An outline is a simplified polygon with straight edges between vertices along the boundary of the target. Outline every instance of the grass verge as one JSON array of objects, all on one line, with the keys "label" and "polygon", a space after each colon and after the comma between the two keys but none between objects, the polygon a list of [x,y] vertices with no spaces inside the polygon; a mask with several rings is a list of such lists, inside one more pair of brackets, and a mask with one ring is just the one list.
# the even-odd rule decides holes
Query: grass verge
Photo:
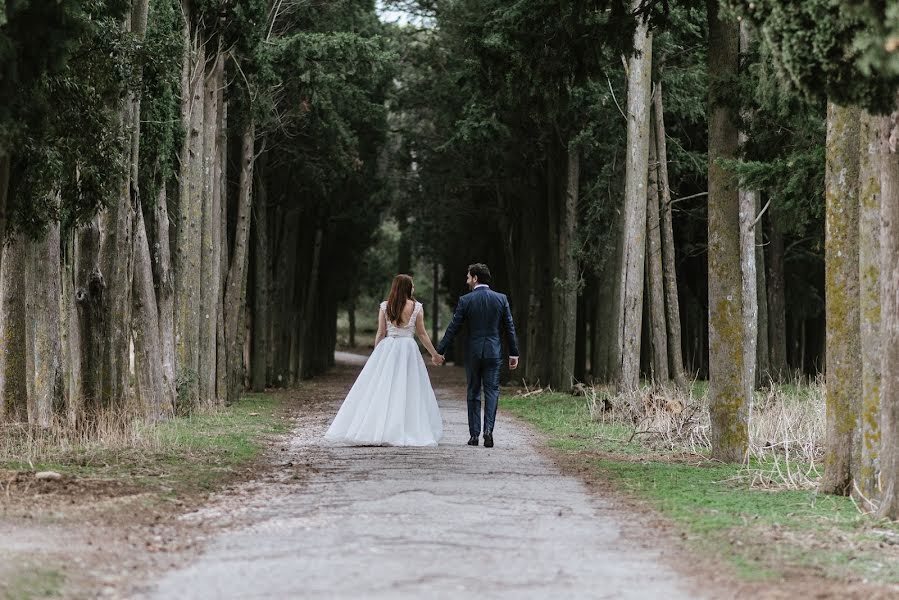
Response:
[{"label": "grass verge", "polygon": [[849,498],[818,495],[815,491],[751,489],[744,467],[713,462],[701,454],[659,451],[645,446],[631,436],[633,429],[619,423],[594,420],[584,398],[558,394],[544,394],[526,398],[503,397],[501,407],[528,422],[547,435],[549,446],[558,454],[589,468],[594,476],[613,483],[617,489],[645,503],[673,521],[693,550],[725,560],[739,577],[749,580],[787,577],[796,573],[824,576],[841,580],[899,584],[899,526],[861,515]]},{"label": "grass verge", "polygon": [[248,395],[232,406],[208,413],[182,417],[154,425],[138,425],[130,432],[84,442],[62,444],[32,443],[33,459],[23,459],[8,454],[0,458],[0,467],[12,471],[55,471],[65,476],[70,484],[74,482],[96,483],[115,482],[130,487],[155,488],[167,495],[178,496],[212,489],[234,472],[248,465],[262,453],[266,437],[287,432],[290,424],[284,417],[278,399],[265,395]]},{"label": "grass verge", "polygon": [[55,570],[36,567],[25,567],[15,574],[11,580],[1,585],[0,590],[6,600],[29,600],[41,598],[51,598],[59,596],[65,579],[63,574]]}]

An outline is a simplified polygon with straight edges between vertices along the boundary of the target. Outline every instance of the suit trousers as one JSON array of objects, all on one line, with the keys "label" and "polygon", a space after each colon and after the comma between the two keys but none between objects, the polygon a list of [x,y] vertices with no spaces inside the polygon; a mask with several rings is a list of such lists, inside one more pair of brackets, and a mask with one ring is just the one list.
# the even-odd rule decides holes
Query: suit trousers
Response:
[{"label": "suit trousers", "polygon": [[466,365],[467,381],[467,398],[469,430],[471,437],[478,437],[481,432],[481,390],[483,389],[485,403],[484,404],[483,432],[492,434],[499,400],[499,384],[502,359],[498,358],[470,358]]}]

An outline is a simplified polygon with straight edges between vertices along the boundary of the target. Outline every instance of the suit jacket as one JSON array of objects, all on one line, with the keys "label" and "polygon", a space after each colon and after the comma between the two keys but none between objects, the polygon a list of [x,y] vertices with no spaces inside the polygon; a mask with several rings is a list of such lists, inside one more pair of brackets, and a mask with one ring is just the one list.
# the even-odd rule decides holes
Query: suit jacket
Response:
[{"label": "suit jacket", "polygon": [[502,359],[501,329],[505,329],[509,344],[510,356],[519,356],[515,328],[509,303],[507,297],[486,287],[480,287],[461,297],[455,311],[451,322],[437,348],[438,353],[442,355],[453,341],[463,322],[468,323],[468,360],[474,360],[485,358]]}]

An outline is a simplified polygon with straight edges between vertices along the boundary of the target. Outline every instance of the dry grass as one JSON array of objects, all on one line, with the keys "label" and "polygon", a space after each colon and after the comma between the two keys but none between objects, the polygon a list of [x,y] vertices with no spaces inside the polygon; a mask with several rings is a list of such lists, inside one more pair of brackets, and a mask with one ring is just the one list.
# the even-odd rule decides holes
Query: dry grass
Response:
[{"label": "dry grass", "polygon": [[105,410],[92,422],[76,428],[70,428],[64,420],[57,420],[47,429],[32,428],[26,423],[0,423],[0,462],[44,463],[75,452],[130,450],[136,449],[154,452],[162,449],[163,445],[159,430],[154,424]]},{"label": "dry grass", "polygon": [[[773,487],[795,489],[810,489],[815,487],[819,474],[817,467],[823,453],[825,429],[824,384],[820,378],[814,382],[770,386],[755,393],[752,405],[748,407],[749,451],[744,472],[754,487]],[[606,424],[626,425],[631,429],[630,439],[620,440],[625,442],[638,441],[650,450],[659,452],[707,455],[710,449],[710,421],[708,399],[704,385],[693,382],[686,391],[670,387],[649,385],[624,395],[615,395],[611,390],[600,388],[586,388],[588,408],[593,419]]]}]

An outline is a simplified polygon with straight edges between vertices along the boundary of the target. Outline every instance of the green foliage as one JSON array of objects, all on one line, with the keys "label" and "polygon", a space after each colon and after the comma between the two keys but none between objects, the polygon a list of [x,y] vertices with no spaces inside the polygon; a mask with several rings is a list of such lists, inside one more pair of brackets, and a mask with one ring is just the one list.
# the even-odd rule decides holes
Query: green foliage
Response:
[{"label": "green foliage", "polygon": [[759,25],[764,40],[773,50],[773,56],[783,81],[811,97],[828,97],[840,103],[858,104],[875,111],[889,110],[895,103],[895,91],[899,82],[899,8],[896,4],[875,0],[806,0],[799,2],[784,0],[744,0],[738,3],[738,12]]},{"label": "green foliage", "polygon": [[124,141],[119,112],[120,104],[128,85],[133,85],[136,46],[131,36],[122,32],[120,21],[122,14],[121,3],[97,1],[83,3],[84,11],[71,15],[78,36],[69,42],[70,54],[65,65],[35,81],[30,89],[20,89],[22,107],[18,116],[24,126],[14,153],[10,191],[12,228],[31,235],[39,234],[49,221],[60,219],[70,225],[90,218],[116,194],[124,166]]},{"label": "green foliage", "polygon": [[155,200],[159,187],[172,177],[178,158],[178,153],[184,133],[180,118],[180,97],[181,71],[184,52],[183,27],[179,0],[150,0],[148,26],[145,42],[140,50],[140,58],[143,69],[141,104],[140,188],[144,206],[150,206]]}]

